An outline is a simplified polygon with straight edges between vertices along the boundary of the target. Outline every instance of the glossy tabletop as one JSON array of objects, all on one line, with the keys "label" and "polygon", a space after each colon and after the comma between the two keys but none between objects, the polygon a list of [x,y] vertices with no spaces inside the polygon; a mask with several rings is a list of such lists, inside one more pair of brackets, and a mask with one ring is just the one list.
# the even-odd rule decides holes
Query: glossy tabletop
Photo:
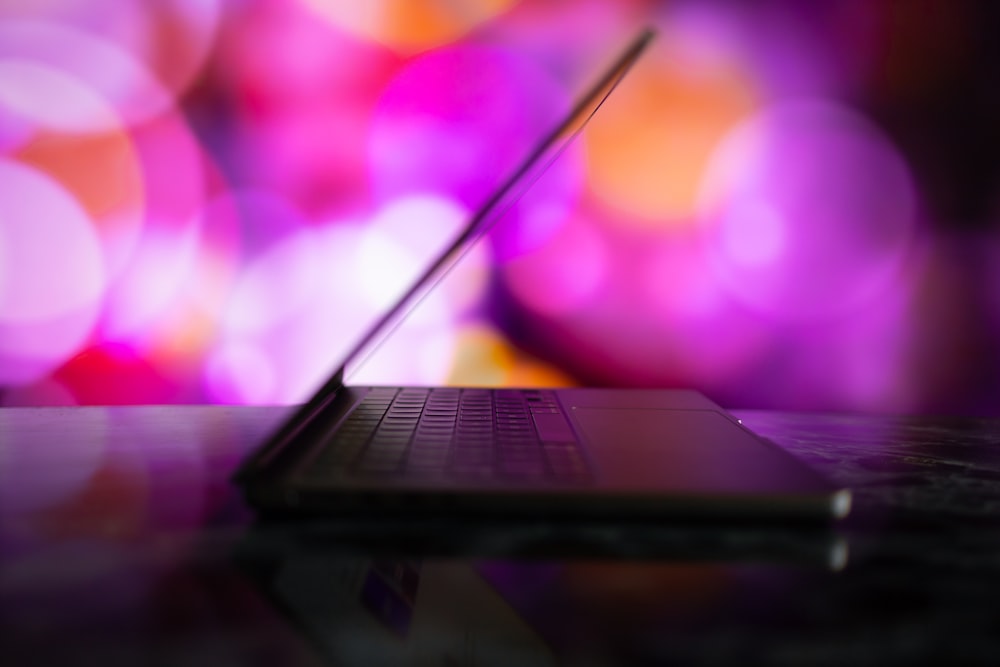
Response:
[{"label": "glossy tabletop", "polygon": [[936,660],[966,665],[1000,662],[1000,420],[891,418],[758,412],[738,413],[750,427],[855,492],[855,510],[848,520],[829,527],[648,524],[506,525],[257,522],[228,479],[243,454],[282,417],[284,408],[201,406],[17,408],[0,410],[0,663],[5,664],[346,664],[519,665],[548,664],[913,664]]}]

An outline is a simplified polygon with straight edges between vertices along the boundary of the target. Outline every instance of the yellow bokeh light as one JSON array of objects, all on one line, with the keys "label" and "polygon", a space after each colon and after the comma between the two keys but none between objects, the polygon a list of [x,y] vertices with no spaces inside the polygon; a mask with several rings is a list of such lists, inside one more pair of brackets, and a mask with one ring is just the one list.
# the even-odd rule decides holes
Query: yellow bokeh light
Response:
[{"label": "yellow bokeh light", "polygon": [[756,107],[756,96],[752,82],[736,65],[719,62],[710,67],[691,67],[662,46],[641,62],[587,130],[588,175],[592,189],[606,203],[635,217],[636,223],[651,227],[663,227],[690,221],[694,213],[703,172],[717,144],[733,125]]},{"label": "yellow bokeh light", "polygon": [[340,0],[304,0],[305,4],[340,27],[404,53],[414,53],[456,40],[476,26],[498,15],[514,4],[512,0],[473,0],[458,2],[451,0],[373,0],[369,2],[344,2]]},{"label": "yellow bokeh light", "polygon": [[511,345],[501,333],[489,325],[479,323],[467,327],[459,332],[451,371],[446,384],[463,386],[518,387],[565,387],[574,385],[572,378],[556,368],[527,355]]}]

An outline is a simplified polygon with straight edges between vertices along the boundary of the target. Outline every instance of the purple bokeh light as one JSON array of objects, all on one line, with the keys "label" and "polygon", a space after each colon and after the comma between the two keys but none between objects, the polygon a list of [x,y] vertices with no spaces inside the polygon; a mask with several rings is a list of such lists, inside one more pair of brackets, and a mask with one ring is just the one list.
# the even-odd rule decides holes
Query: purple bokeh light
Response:
[{"label": "purple bokeh light", "polygon": [[599,231],[577,215],[565,225],[544,247],[511,260],[502,267],[502,275],[509,290],[524,305],[543,315],[552,316],[564,315],[589,306],[596,300],[608,277],[609,267],[608,251]]},{"label": "purple bokeh light", "polygon": [[229,20],[221,35],[211,73],[231,92],[236,103],[232,123],[224,119],[226,131],[235,133],[224,154],[230,158],[230,168],[244,184],[276,191],[296,202],[310,218],[320,219],[343,213],[344,206],[367,206],[367,133],[371,116],[382,87],[399,66],[398,58],[382,47],[334,28],[293,3],[269,2]]},{"label": "purple bokeh light", "polygon": [[796,101],[767,108],[736,128],[719,149],[708,171],[702,197],[702,213],[717,275],[730,292],[743,303],[778,320],[834,319],[879,295],[905,262],[916,234],[916,195],[908,169],[893,146],[875,127],[858,114],[828,101]]},{"label": "purple bokeh light", "polygon": [[102,320],[102,334],[107,340],[138,342],[147,339],[182,293],[185,282],[190,280],[202,241],[202,207],[211,190],[213,166],[180,114],[169,113],[132,130],[130,137],[141,168],[144,204],[141,228],[125,261],[116,272],[107,292]]},{"label": "purple bokeh light", "polygon": [[[448,47],[411,60],[386,87],[372,120],[369,138],[370,179],[376,200],[383,202],[414,193],[433,193],[453,198],[471,209],[479,207],[523,158],[542,134],[551,129],[568,106],[568,96],[561,83],[536,64],[514,53],[495,48]],[[561,158],[490,235],[500,259],[509,258],[538,247],[561,226],[580,189],[582,171],[577,147]]]}]

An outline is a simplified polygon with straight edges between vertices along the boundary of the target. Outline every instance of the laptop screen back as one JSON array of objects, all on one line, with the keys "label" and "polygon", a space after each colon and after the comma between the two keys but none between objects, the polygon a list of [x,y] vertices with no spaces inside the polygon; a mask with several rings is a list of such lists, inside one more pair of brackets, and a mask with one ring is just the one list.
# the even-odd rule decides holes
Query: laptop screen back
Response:
[{"label": "laptop screen back", "polygon": [[479,239],[491,229],[532,186],[559,157],[582,130],[623,78],[643,51],[654,34],[650,31],[645,31],[636,37],[623,53],[579,99],[563,119],[539,141],[523,160],[469,219],[442,253],[430,263],[409,288],[361,338],[349,351],[334,377],[339,382],[346,381],[399,325],[430,291],[434,289]]},{"label": "laptop screen back", "polygon": [[587,91],[582,94],[569,111],[535,146],[503,182],[470,217],[462,228],[395,303],[369,328],[349,350],[337,368],[311,396],[309,400],[292,414],[269,439],[267,445],[245,461],[240,471],[265,463],[274,456],[332,401],[345,382],[364,362],[485,233],[489,231],[541,176],[583,129],[641,55],[655,34],[650,30],[643,30]]}]

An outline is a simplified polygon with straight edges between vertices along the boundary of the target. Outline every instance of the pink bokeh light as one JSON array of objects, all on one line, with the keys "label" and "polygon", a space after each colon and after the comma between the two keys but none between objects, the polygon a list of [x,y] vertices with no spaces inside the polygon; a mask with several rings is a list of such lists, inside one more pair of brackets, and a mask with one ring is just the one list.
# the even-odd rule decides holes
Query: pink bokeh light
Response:
[{"label": "pink bokeh light", "polygon": [[146,120],[173,104],[175,99],[184,94],[198,75],[210,52],[221,17],[220,0],[162,0],[152,3],[141,0],[118,0],[113,11],[96,7],[86,0],[9,0],[0,7],[0,23],[12,26],[4,39],[12,47],[29,53],[33,57],[88,80],[113,102],[129,123]]},{"label": "pink bokeh light", "polygon": [[100,244],[89,217],[76,200],[51,178],[31,168],[9,160],[0,159],[0,191],[19,194],[0,201],[0,316],[0,382],[18,384],[36,381],[65,361],[83,345],[97,319],[106,278]]},{"label": "pink bokeh light", "polygon": [[[468,212],[452,200],[427,195],[395,200],[366,219],[303,227],[248,263],[240,273],[223,311],[221,332],[210,351],[204,381],[210,396],[220,402],[290,402],[304,399],[328,375],[367,328],[395,301],[435,254],[456,234]],[[416,308],[399,331],[383,345],[354,381],[376,381],[402,377],[411,382],[432,383],[443,381],[450,367],[455,324],[462,312],[474,306],[485,287],[485,254],[482,249],[472,252],[447,279]]]},{"label": "pink bokeh light", "polygon": [[51,106],[52,112],[61,113],[73,110],[73,129],[98,132],[116,128],[121,121],[129,125],[138,124],[173,106],[174,99],[145,67],[117,44],[73,26],[37,20],[0,20],[0,61],[30,63],[60,72],[83,83],[115,111],[115,117],[97,113],[88,113],[84,110],[61,104]]},{"label": "pink bokeh light", "polygon": [[[508,283],[512,295],[547,318],[545,328],[537,327],[535,333],[556,356],[598,382],[648,385],[681,384],[710,388],[749,366],[767,343],[767,328],[761,320],[734,301],[713,277],[702,243],[690,226],[662,237],[615,225],[612,220],[598,218],[590,223],[598,230],[599,255],[575,254],[569,244],[553,250],[541,267],[573,266],[573,262],[599,257],[597,265],[585,265],[564,274],[565,283],[540,278],[530,285],[526,280],[523,289],[530,289],[530,300],[519,294],[517,285]],[[600,269],[601,281],[583,303],[574,303],[572,284],[574,276]],[[543,311],[532,304],[539,301],[554,306]],[[568,293],[570,297],[564,304],[560,298]]]},{"label": "pink bokeh light", "polygon": [[176,113],[168,113],[133,129],[129,135],[140,165],[144,197],[143,223],[127,259],[116,273],[108,289],[102,321],[102,335],[108,340],[137,342],[148,338],[169,308],[180,297],[186,280],[190,279],[202,241],[203,207],[214,187],[214,166],[199,144],[183,117]]},{"label": "pink bokeh light", "polygon": [[238,139],[229,149],[235,154],[231,168],[248,185],[277,191],[297,202],[307,215],[318,219],[367,200],[367,128],[380,91],[399,65],[399,59],[382,47],[329,27],[296,3],[269,2],[230,19],[222,32],[212,73],[231,91],[236,104],[233,130],[238,131]]},{"label": "pink bokeh light", "polygon": [[0,59],[0,120],[12,119],[23,132],[21,141],[10,147],[11,157],[48,175],[84,207],[100,239],[108,276],[113,277],[120,271],[133,249],[143,224],[145,196],[140,165],[131,136],[122,128],[118,113],[84,80],[38,62]]},{"label": "pink bokeh light", "polygon": [[85,133],[92,130],[117,127],[118,119],[106,102],[83,82],[47,65],[29,61],[2,59],[0,63],[0,104],[6,114],[22,120],[29,119],[34,126],[67,133]]},{"label": "pink bokeh light", "polygon": [[[410,61],[386,87],[372,120],[369,138],[370,181],[378,202],[409,194],[425,192],[451,197],[473,210],[483,204],[502,179],[508,176],[542,134],[554,127],[559,115],[568,108],[568,96],[562,84],[544,69],[513,52],[495,48],[457,46],[439,50]],[[490,237],[501,260],[537,248],[560,227],[579,193],[582,174],[578,149],[570,149],[509,213]]]},{"label": "pink bokeh light", "polygon": [[791,409],[816,409],[822,406],[836,406],[840,409],[901,413],[918,409],[926,392],[911,377],[919,352],[916,346],[915,277],[923,268],[915,262],[883,289],[878,299],[859,305],[848,317],[820,323],[772,327],[768,329],[768,344],[755,358],[747,378],[767,374],[769,381],[760,386],[753,400],[760,406],[779,402]]},{"label": "pink bokeh light", "polygon": [[596,300],[608,277],[610,258],[604,241],[599,231],[578,216],[561,228],[544,247],[516,258],[503,265],[502,276],[511,293],[524,305],[545,316],[561,316],[589,306]]},{"label": "pink bokeh light", "polygon": [[736,299],[779,320],[835,319],[878,296],[902,268],[916,236],[916,195],[908,169],[894,147],[872,124],[856,113],[830,102],[804,101],[782,104],[762,111],[735,129],[719,149],[707,173],[702,199],[702,214],[717,276]]}]

